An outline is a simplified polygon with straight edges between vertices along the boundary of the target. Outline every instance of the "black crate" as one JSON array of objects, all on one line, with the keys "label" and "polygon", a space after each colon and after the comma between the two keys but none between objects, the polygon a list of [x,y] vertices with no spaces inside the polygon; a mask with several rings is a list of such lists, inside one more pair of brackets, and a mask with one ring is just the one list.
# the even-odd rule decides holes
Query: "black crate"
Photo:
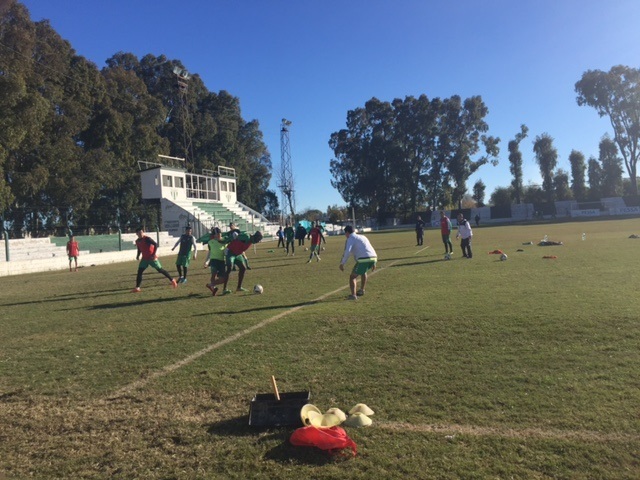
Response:
[{"label": "black crate", "polygon": [[256,394],[251,402],[249,416],[249,425],[262,427],[271,426],[292,426],[299,427],[303,426],[300,414],[301,408],[309,402],[312,395],[308,392],[298,392],[280,393],[280,400],[277,401],[274,394]]}]

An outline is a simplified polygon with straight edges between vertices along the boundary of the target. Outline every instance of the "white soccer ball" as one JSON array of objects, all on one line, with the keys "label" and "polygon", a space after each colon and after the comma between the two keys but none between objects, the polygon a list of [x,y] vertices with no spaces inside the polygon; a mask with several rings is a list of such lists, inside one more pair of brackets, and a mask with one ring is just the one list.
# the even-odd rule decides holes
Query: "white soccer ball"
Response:
[{"label": "white soccer ball", "polygon": [[509,258],[508,257],[507,255],[503,253],[500,258],[501,261],[505,261]]},{"label": "white soccer ball", "polygon": [[264,290],[262,286],[258,284],[254,286],[253,290],[255,294],[262,294]]},{"label": "white soccer ball", "polygon": [[446,255],[445,253],[444,260],[450,260],[451,258],[451,254],[447,253]]}]

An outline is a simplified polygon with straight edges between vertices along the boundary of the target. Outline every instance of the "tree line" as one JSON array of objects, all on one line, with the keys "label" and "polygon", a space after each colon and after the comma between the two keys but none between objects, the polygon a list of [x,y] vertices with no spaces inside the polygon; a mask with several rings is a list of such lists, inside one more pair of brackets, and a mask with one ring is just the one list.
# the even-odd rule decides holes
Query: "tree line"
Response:
[{"label": "tree line", "polygon": [[[406,219],[422,209],[446,207],[461,208],[467,194],[467,179],[486,163],[497,164],[500,139],[488,135],[489,128],[485,120],[489,110],[479,95],[462,100],[458,95],[447,99],[430,99],[422,95],[385,102],[373,97],[363,107],[347,112],[346,128],[332,134],[328,144],[335,154],[331,162],[332,184],[341,194],[347,204],[381,221],[391,215]],[[598,114],[610,118],[614,136],[604,135],[600,141],[598,158],[592,156],[587,160],[582,152],[573,149],[569,157],[571,173],[558,168],[558,153],[548,132],[537,136],[533,142],[533,152],[542,177],[542,185],[523,185],[521,142],[528,136],[528,128],[524,124],[508,143],[508,161],[513,180],[509,186],[496,188],[489,201],[494,205],[509,205],[513,203],[550,203],[556,200],[594,201],[607,196],[638,195],[637,162],[640,152],[640,70],[623,66],[615,66],[608,72],[588,70],[575,85],[577,105],[594,107]],[[484,206],[485,184],[480,180],[473,185],[471,198],[476,206]],[[623,182],[623,164],[630,178]]]},{"label": "tree line", "polygon": [[[22,230],[47,233],[55,229],[89,225],[127,228],[144,222],[155,225],[159,209],[141,202],[138,160],[154,161],[158,154],[187,158],[189,171],[214,170],[219,164],[237,169],[239,199],[254,209],[275,216],[279,213],[277,194],[267,188],[272,174],[271,158],[257,121],[242,119],[239,99],[226,91],[210,92],[197,74],[187,78],[181,61],[148,54],[142,58],[120,51],[107,60],[103,69],[75,53],[71,45],[56,33],[48,21],[32,22],[26,8],[17,1],[9,0],[0,7],[0,222],[18,236]],[[460,207],[470,196],[476,206],[483,206],[486,186],[480,179],[468,194],[468,179],[483,166],[499,162],[500,139],[490,135],[486,120],[489,110],[480,96],[432,98],[422,95],[386,102],[373,97],[364,106],[347,112],[346,127],[330,135],[332,186],[337,189],[350,210],[354,206],[361,215],[382,220],[391,215],[406,218],[427,207]],[[523,186],[521,144],[529,134],[525,124],[508,144],[508,159],[513,180],[508,187],[495,189],[489,201],[495,205],[526,202],[547,202],[572,198],[583,201],[638,192],[636,171],[640,133],[640,70],[618,65],[607,72],[595,70],[585,72],[575,86],[577,104],[591,107],[610,120],[614,135],[602,137],[598,158],[573,150],[570,155],[571,173],[557,168],[558,156],[551,136],[545,133],[535,138],[533,149],[543,180],[542,186]],[[328,206],[327,216],[343,217],[340,206]],[[622,181],[623,166],[632,180]]]},{"label": "tree line", "polygon": [[278,201],[275,193],[267,189],[271,174],[271,160],[257,120],[246,121],[241,116],[239,99],[225,91],[209,92],[197,74],[181,81],[174,71],[185,72],[182,62],[161,56],[147,55],[140,59],[131,53],[119,52],[110,57],[102,69],[76,53],[68,42],[62,39],[47,21],[32,22],[26,8],[18,2],[9,2],[0,14],[0,211],[4,225],[14,230],[49,231],[59,226],[102,225],[122,227],[156,221],[157,209],[141,204],[141,190],[138,172],[138,160],[155,161],[158,154],[187,158],[189,171],[214,170],[220,165],[236,168],[238,194],[245,204],[259,211]]}]

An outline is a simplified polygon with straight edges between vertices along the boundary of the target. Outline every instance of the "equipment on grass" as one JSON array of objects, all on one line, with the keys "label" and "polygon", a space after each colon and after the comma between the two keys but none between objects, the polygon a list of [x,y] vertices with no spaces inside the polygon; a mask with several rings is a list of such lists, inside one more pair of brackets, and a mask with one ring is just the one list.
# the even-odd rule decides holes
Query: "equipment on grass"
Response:
[{"label": "equipment on grass", "polygon": [[372,425],[372,420],[368,416],[361,412],[356,412],[352,414],[345,420],[344,425],[351,427],[355,427],[357,428]]},{"label": "equipment on grass", "polygon": [[361,413],[368,416],[374,415],[374,411],[364,403],[357,403],[353,408],[349,410],[349,414],[352,415],[356,413]]},{"label": "equipment on grass", "polygon": [[304,421],[301,417],[301,409],[304,405],[309,404],[311,395],[309,391],[279,393],[274,375],[271,377],[272,393],[256,394],[251,401],[249,416],[249,425],[260,427],[285,426],[292,426],[299,427],[304,425]]},{"label": "equipment on grass", "polygon": [[448,253],[444,255],[444,260],[449,260],[451,259],[451,255],[452,254]]},{"label": "equipment on grass", "polygon": [[258,284],[256,284],[253,289],[254,293],[257,294],[262,294],[264,290],[262,285]]},{"label": "equipment on grass", "polygon": [[508,258],[508,256],[504,253],[503,253],[500,258],[501,261],[506,261]]}]

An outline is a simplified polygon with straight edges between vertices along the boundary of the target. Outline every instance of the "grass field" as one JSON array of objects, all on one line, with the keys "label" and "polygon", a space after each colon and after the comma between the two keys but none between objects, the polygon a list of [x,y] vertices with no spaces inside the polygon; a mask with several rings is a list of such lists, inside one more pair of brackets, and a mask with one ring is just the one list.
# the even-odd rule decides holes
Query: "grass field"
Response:
[{"label": "grass field", "polygon": [[[263,285],[266,293],[211,297],[201,256],[192,267],[188,283],[173,291],[161,275],[148,270],[140,294],[131,294],[137,262],[81,269],[78,273],[58,272],[2,278],[0,297],[0,478],[186,478],[373,479],[640,478],[640,353],[639,240],[627,238],[640,232],[639,219],[475,228],[473,260],[463,259],[456,244],[452,261],[445,261],[438,230],[427,230],[424,248],[416,247],[413,231],[367,234],[379,254],[379,269],[371,276],[365,296],[356,302],[346,300],[348,275],[337,269],[345,239],[330,236],[321,262],[306,263],[307,253],[298,249],[295,257],[287,257],[271,243],[260,244],[250,255],[251,267],[244,286]],[[345,430],[358,445],[357,457],[331,456],[317,449],[290,446],[291,428],[256,429],[248,425],[249,402],[256,393],[270,392],[269,376],[276,375],[281,392],[311,391],[313,403],[324,410],[334,406],[346,410],[360,401],[375,409],[372,427]],[[536,245],[544,235],[565,245],[544,248]],[[174,255],[161,257],[165,267],[175,272]],[[508,262],[487,253],[497,248],[509,254]]]}]

